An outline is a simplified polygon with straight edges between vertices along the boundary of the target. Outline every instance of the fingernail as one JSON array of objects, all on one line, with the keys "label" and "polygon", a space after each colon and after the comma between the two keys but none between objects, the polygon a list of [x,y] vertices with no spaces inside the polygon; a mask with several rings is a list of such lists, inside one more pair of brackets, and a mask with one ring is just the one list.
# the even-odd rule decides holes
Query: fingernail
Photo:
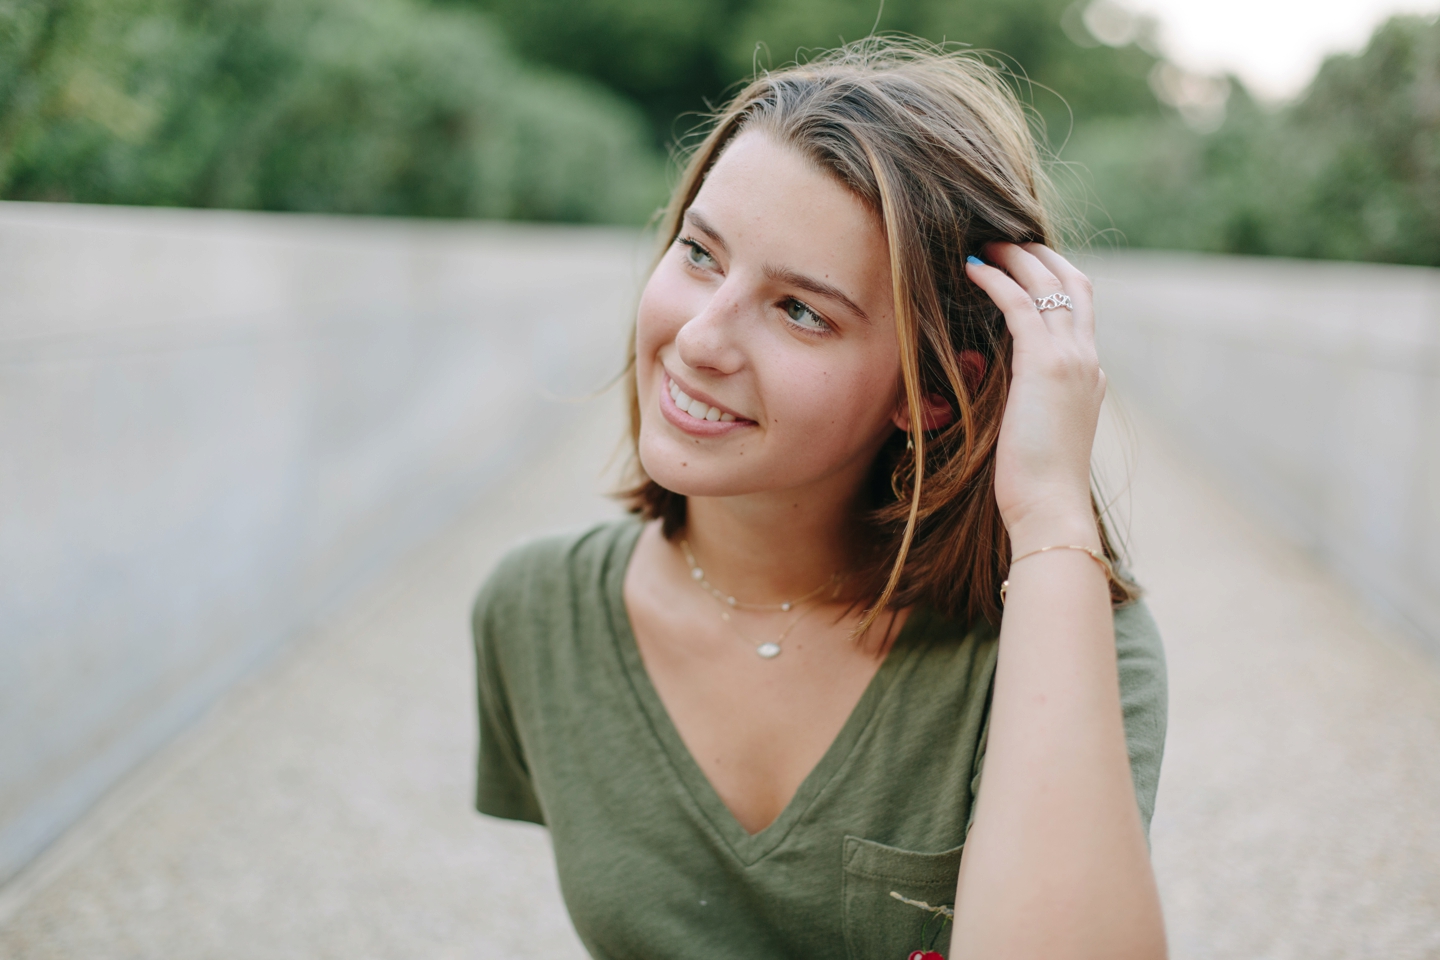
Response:
[{"label": "fingernail", "polygon": [[966,258],[967,263],[982,266],[988,265],[982,260],[975,256],[971,255]]}]

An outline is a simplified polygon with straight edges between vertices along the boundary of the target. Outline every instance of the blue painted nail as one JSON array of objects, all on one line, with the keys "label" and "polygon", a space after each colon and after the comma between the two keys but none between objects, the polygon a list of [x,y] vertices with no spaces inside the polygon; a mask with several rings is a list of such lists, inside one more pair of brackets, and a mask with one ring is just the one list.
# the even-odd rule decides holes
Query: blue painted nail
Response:
[{"label": "blue painted nail", "polygon": [[975,256],[971,255],[966,258],[968,263],[981,266],[986,266],[987,264],[982,260]]}]

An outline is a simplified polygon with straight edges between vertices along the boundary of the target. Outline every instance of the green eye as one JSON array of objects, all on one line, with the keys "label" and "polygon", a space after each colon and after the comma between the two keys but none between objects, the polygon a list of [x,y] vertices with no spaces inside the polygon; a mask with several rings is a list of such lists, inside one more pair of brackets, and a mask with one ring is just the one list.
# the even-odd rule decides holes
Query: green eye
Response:
[{"label": "green eye", "polygon": [[828,330],[829,326],[816,312],[801,302],[792,298],[785,302],[785,311],[787,316],[792,322],[806,330],[818,332]]},{"label": "green eye", "polygon": [[683,238],[679,241],[687,248],[685,255],[688,262],[694,266],[708,269],[715,266],[715,259],[701,245],[692,240]]}]

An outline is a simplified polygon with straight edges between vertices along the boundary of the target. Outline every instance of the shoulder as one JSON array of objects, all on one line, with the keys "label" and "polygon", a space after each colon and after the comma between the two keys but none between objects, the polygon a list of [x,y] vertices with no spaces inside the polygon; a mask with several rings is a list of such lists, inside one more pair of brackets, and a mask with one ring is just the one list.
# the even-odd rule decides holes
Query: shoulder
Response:
[{"label": "shoulder", "polygon": [[518,615],[530,617],[584,593],[602,594],[608,576],[617,564],[623,564],[642,525],[638,519],[627,517],[598,524],[585,529],[536,538],[513,547],[503,556],[480,589],[473,608],[472,621],[476,628]]}]

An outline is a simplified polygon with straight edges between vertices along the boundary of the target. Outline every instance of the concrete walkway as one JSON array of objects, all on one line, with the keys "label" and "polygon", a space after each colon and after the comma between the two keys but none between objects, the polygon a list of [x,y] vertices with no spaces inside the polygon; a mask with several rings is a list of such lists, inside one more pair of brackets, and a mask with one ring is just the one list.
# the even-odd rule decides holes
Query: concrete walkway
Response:
[{"label": "concrete walkway", "polygon": [[[321,629],[134,776],[0,895],[0,956],[8,958],[481,958],[582,957],[558,895],[542,829],[485,820],[469,810],[474,729],[467,609],[475,588],[500,552],[523,536],[605,517],[615,509],[597,495],[597,477],[619,432],[618,404],[612,399],[578,409],[551,448],[435,543],[413,556],[359,608]],[[1440,668],[1415,645],[1371,623],[1342,586],[1240,516],[1178,453],[1142,429],[1128,468],[1111,429],[1101,446],[1107,476],[1132,479],[1116,508],[1127,517],[1136,569],[1166,636],[1171,668],[1171,731],[1152,840],[1175,958],[1245,960],[1440,957]]]}]

